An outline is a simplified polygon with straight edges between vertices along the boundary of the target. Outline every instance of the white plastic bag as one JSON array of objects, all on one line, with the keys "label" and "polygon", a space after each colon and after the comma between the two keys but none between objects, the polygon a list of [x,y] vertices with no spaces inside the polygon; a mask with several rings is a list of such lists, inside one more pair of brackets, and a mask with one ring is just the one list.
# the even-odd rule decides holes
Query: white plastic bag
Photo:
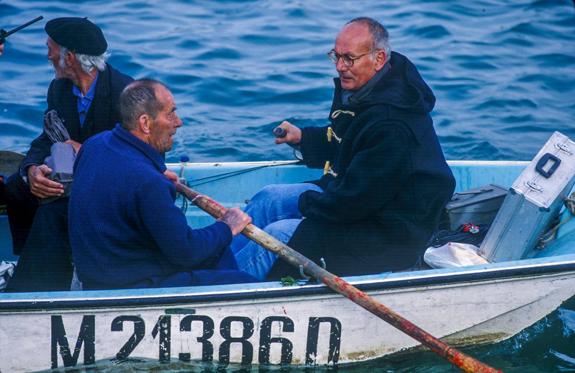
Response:
[{"label": "white plastic bag", "polygon": [[471,244],[449,242],[441,247],[429,247],[424,254],[424,261],[433,268],[453,268],[474,265],[488,264],[489,262],[478,254],[477,252],[479,248]]},{"label": "white plastic bag", "polygon": [[2,291],[6,288],[8,281],[12,276],[13,275],[16,264],[15,262],[11,262],[1,261],[0,264],[0,291]]}]

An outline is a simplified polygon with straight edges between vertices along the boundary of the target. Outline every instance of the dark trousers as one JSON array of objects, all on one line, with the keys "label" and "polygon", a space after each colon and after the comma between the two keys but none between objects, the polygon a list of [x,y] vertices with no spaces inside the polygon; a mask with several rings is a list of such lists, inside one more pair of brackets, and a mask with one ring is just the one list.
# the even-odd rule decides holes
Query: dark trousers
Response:
[{"label": "dark trousers", "polygon": [[68,198],[63,198],[55,201],[40,205],[37,211],[26,243],[22,251],[13,278],[8,282],[7,292],[25,292],[70,290],[73,270],[68,232]]},{"label": "dark trousers", "polygon": [[5,205],[5,181],[3,177],[0,177],[0,204],[1,206]]},{"label": "dark trousers", "polygon": [[29,186],[24,182],[18,173],[12,175],[5,181],[4,192],[4,196],[7,209],[9,223],[12,236],[13,246],[13,251],[15,255],[20,255],[30,231],[38,205],[38,200],[35,196],[31,194]]}]

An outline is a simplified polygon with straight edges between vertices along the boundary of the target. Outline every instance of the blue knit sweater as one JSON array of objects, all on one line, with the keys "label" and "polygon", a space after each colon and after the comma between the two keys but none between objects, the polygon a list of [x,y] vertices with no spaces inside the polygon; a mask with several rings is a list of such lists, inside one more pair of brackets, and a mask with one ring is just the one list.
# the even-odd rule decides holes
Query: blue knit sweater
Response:
[{"label": "blue knit sweater", "polygon": [[190,229],[184,214],[173,204],[176,195],[175,186],[162,174],[166,169],[163,158],[156,150],[117,125],[115,129],[92,137],[82,147],[75,164],[74,179],[69,206],[69,231],[74,263],[79,277],[86,289],[98,289],[183,286],[201,284],[214,284],[251,281],[251,277],[235,269],[235,261],[227,248],[232,238],[231,230],[224,222],[217,222],[202,229]]}]

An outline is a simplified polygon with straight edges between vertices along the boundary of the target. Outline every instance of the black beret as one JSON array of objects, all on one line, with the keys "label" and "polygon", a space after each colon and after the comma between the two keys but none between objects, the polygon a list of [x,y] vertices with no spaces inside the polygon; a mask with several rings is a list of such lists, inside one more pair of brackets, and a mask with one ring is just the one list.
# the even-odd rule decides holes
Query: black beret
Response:
[{"label": "black beret", "polygon": [[107,42],[100,28],[86,18],[74,17],[63,17],[50,20],[45,26],[45,30],[52,40],[59,45],[64,47],[75,53],[97,56],[103,54],[107,48]]}]

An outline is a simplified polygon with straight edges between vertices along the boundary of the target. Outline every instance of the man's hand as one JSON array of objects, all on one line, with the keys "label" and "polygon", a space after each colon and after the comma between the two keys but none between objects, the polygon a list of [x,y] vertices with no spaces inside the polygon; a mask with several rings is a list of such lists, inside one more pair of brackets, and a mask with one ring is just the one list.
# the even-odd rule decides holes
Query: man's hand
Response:
[{"label": "man's hand", "polygon": [[76,154],[78,153],[80,149],[82,144],[76,141],[72,140],[68,140],[64,143],[72,145]]},{"label": "man's hand", "polygon": [[287,144],[298,145],[301,141],[302,133],[300,129],[296,126],[287,121],[284,121],[278,126],[286,131],[286,135],[283,137],[276,137],[275,142],[276,144],[289,143]]},{"label": "man's hand", "polygon": [[48,198],[62,195],[64,192],[64,186],[57,182],[51,180],[46,177],[53,171],[46,165],[41,165],[39,166],[33,165],[28,168],[28,181],[30,188],[32,194],[39,198]]},{"label": "man's hand", "polygon": [[167,169],[164,173],[164,175],[166,178],[174,183],[176,183],[179,181],[179,177],[178,176],[175,172],[168,170]]},{"label": "man's hand", "polygon": [[238,234],[252,221],[250,216],[246,214],[238,208],[229,208],[220,220],[227,224],[230,228],[234,236]]}]

